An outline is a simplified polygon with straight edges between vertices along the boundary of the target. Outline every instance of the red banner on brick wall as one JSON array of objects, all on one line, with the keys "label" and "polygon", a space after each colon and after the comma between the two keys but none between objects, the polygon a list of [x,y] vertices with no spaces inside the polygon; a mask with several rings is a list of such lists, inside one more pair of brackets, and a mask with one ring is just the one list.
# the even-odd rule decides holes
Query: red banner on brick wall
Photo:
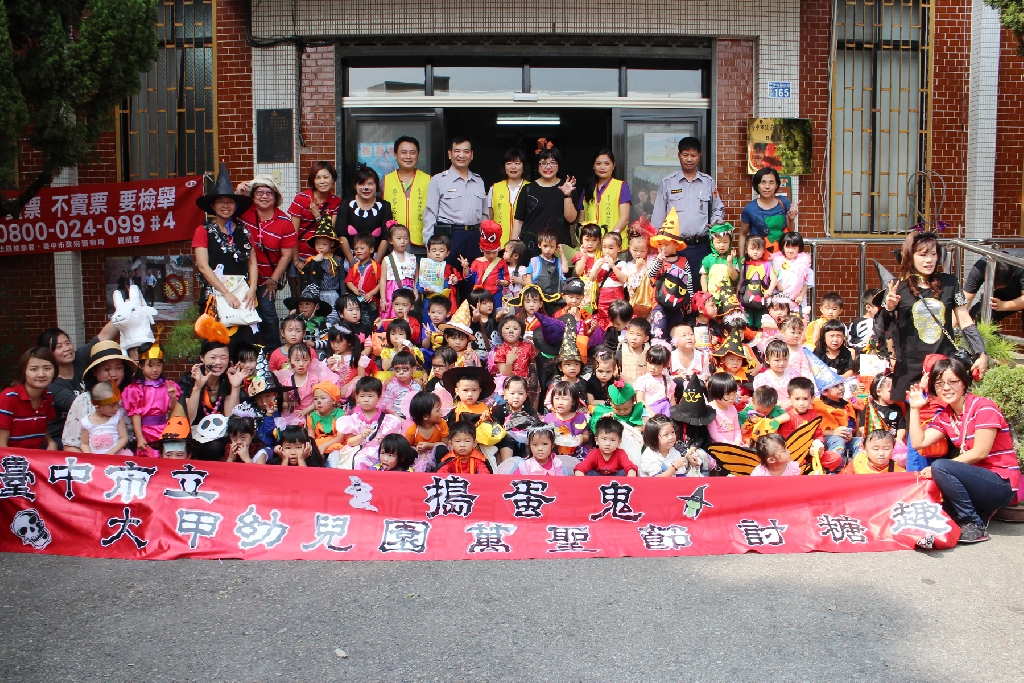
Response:
[{"label": "red banner on brick wall", "polygon": [[223,558],[380,560],[385,559],[518,559],[729,554],[753,551],[765,553],[891,551],[922,547],[949,547],[957,542],[960,530],[942,510],[934,483],[911,474],[738,478],[521,477],[504,475],[439,476],[430,474],[340,470],[102,456],[6,449],[0,452],[0,551],[131,559]]},{"label": "red banner on brick wall", "polygon": [[198,176],[132,182],[44,188],[22,210],[18,217],[0,217],[0,255],[104,249],[188,240],[204,219],[204,212],[194,203],[203,193],[203,178]]}]

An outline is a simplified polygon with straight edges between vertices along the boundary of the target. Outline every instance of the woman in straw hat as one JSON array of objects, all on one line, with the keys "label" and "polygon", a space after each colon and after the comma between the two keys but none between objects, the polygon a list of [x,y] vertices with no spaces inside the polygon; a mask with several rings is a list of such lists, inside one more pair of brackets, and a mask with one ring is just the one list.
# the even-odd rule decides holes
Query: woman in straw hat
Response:
[{"label": "woman in straw hat", "polygon": [[[78,396],[69,409],[61,439],[65,451],[81,452],[81,420],[94,412],[91,393],[92,387],[101,382],[109,382],[122,390],[130,383],[138,366],[122,350],[118,342],[110,340],[97,342],[92,347],[88,364],[83,373],[85,391]],[[125,415],[124,419],[128,433],[130,447],[134,449],[135,436],[131,422]]]}]

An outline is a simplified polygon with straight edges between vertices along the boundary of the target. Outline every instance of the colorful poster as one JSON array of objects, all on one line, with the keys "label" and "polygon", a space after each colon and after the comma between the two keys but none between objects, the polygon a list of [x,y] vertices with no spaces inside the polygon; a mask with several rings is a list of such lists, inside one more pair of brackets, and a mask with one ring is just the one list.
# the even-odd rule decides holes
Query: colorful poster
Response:
[{"label": "colorful poster", "polygon": [[18,217],[0,217],[0,254],[58,252],[146,245],[188,240],[204,219],[204,212],[194,203],[203,193],[203,177],[187,177],[120,183],[45,188],[24,207]]},{"label": "colorful poster", "polygon": [[360,142],[357,146],[357,163],[364,164],[374,169],[381,178],[397,168],[397,162],[394,156],[394,147],[393,142]]},{"label": "colorful poster", "polygon": [[157,309],[158,313],[155,317],[156,322],[176,321],[193,302],[193,257],[191,253],[172,256],[155,256],[142,254],[132,256],[105,259],[107,313],[113,314],[113,293],[120,290],[125,300],[130,296],[129,288],[133,283],[140,288],[147,303]]},{"label": "colorful poster", "polygon": [[803,175],[812,173],[812,123],[810,119],[764,118],[750,118],[748,122],[748,174],[754,174],[761,168],[770,167],[785,175]]},{"label": "colorful poster", "polygon": [[439,293],[449,288],[444,281],[444,274],[446,262],[436,262],[429,258],[420,259],[418,284],[426,291],[434,293]]},{"label": "colorful poster", "polygon": [[645,166],[674,167],[679,166],[678,153],[679,140],[686,136],[680,133],[643,133],[644,151],[644,159],[643,163]]},{"label": "colorful poster", "polygon": [[149,560],[191,558],[392,560],[517,559],[697,555],[745,553],[865,552],[951,547],[959,538],[959,527],[943,512],[935,483],[911,473],[843,476],[677,478],[468,476],[280,467],[247,464],[103,456],[2,448],[0,455],[0,551]]}]

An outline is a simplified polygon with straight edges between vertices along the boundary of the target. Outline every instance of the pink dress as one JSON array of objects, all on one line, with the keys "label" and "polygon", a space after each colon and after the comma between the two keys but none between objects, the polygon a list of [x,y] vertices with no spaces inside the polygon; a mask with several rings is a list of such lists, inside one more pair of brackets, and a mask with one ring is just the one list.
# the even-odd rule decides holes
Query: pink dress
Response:
[{"label": "pink dress", "polygon": [[[787,465],[785,470],[780,476],[801,476],[801,469],[797,463],[790,461]],[[764,465],[759,465],[753,469],[750,476],[772,476],[768,470]]]},{"label": "pink dress", "polygon": [[345,416],[337,420],[336,425],[337,432],[349,437],[358,434],[368,427],[372,428],[377,427],[375,432],[371,434],[367,440],[361,444],[359,449],[353,456],[353,469],[366,470],[373,469],[375,465],[379,464],[379,455],[380,443],[384,436],[391,434],[402,434],[402,420],[395,415],[383,413],[381,408],[369,421],[364,416],[362,410],[357,408],[353,414]]},{"label": "pink dress", "polygon": [[718,407],[717,403],[713,403],[717,414],[716,419],[707,426],[712,441],[717,443],[737,445],[743,445],[742,440],[741,426],[735,405],[731,405],[725,410]]},{"label": "pink dress", "polygon": [[540,465],[533,457],[523,459],[518,466],[516,473],[521,475],[534,476],[565,476],[564,467],[559,459],[553,453],[548,461],[547,466]]},{"label": "pink dress", "polygon": [[305,382],[292,388],[293,382],[293,373],[290,369],[277,371],[276,375],[279,382],[286,391],[291,390],[292,394],[292,399],[295,403],[293,411],[298,412],[312,406],[313,386],[322,381],[328,381],[338,385],[339,376],[330,370],[321,362],[310,363]]},{"label": "pink dress", "polygon": [[[392,302],[394,292],[401,288],[409,289],[415,292],[415,278],[417,266],[417,258],[407,251],[403,260],[398,253],[393,253],[384,259],[382,263],[382,275],[385,283],[383,301],[383,309],[380,316],[385,319],[395,317]],[[392,272],[392,257],[399,273]]]},{"label": "pink dress", "polygon": [[[182,393],[180,388],[175,382],[161,378],[157,380],[135,380],[122,393],[122,404],[126,414],[130,417],[136,415],[141,416],[142,431],[147,444],[160,439],[168,420],[168,414],[173,406],[168,390],[173,389],[179,399]],[[149,457],[160,457],[159,453],[148,446],[143,453]]]},{"label": "pink dress", "polygon": [[672,407],[667,397],[667,392],[671,387],[674,391],[674,382],[666,373],[658,378],[648,373],[638,377],[633,384],[635,391],[644,393],[643,402],[647,405],[651,412],[668,416]]}]

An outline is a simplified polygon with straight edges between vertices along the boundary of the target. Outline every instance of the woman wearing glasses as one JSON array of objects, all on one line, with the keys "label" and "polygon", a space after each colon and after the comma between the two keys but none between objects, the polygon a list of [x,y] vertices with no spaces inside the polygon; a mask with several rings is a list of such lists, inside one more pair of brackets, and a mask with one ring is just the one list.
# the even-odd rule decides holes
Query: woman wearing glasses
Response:
[{"label": "woman wearing glasses", "polygon": [[876,299],[882,306],[879,315],[886,331],[893,333],[896,356],[891,397],[894,402],[904,402],[909,385],[921,380],[925,357],[932,354],[951,356],[958,351],[953,338],[954,322],[962,331],[969,352],[976,357],[970,372],[979,381],[987,370],[988,362],[983,341],[968,311],[967,299],[959,281],[955,276],[938,272],[939,258],[937,234],[930,232],[912,232],[906,239],[901,249],[900,274]]},{"label": "woman wearing glasses", "polygon": [[926,427],[922,426],[920,411],[927,403],[922,386],[918,384],[911,386],[907,394],[907,401],[910,409],[909,430],[911,444],[917,449],[925,448],[947,437],[960,449],[959,455],[953,459],[939,458],[921,472],[923,476],[934,479],[943,496],[943,506],[961,527],[960,542],[970,543],[988,540],[986,526],[993,513],[1001,507],[1021,500],[1021,476],[1007,422],[993,401],[969,393],[973,379],[967,368],[957,359],[946,358],[937,361],[927,376],[928,395],[937,398],[943,407]]},{"label": "woman wearing glasses", "polygon": [[511,237],[513,239],[521,239],[526,245],[528,259],[540,254],[536,237],[539,232],[545,228],[553,229],[559,234],[559,244],[570,244],[568,225],[577,219],[577,209],[572,200],[572,194],[576,185],[576,179],[570,176],[564,179],[558,177],[559,168],[562,158],[557,148],[542,149],[538,156],[539,177],[533,182],[523,187],[516,208]]}]

